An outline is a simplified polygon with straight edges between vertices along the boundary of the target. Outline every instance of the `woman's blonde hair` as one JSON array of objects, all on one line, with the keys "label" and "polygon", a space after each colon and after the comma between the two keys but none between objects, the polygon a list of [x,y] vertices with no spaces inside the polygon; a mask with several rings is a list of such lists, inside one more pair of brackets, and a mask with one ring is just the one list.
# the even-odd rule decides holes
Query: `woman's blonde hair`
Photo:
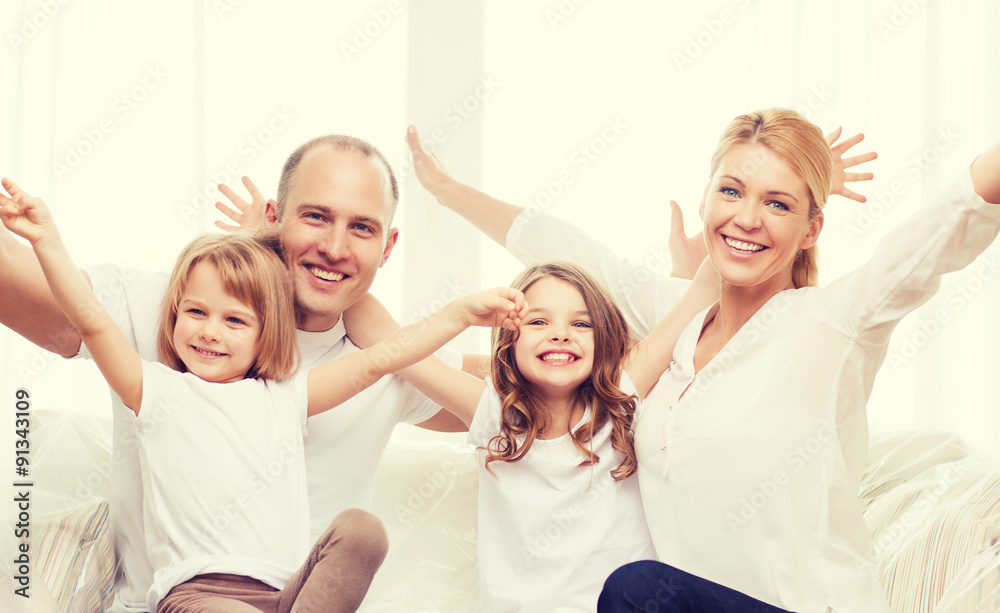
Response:
[{"label": "woman's blonde hair", "polygon": [[[600,459],[588,446],[594,436],[610,419],[612,423],[611,446],[624,456],[622,463],[610,472],[617,481],[634,474],[637,465],[631,425],[636,405],[634,397],[626,394],[618,386],[622,371],[622,362],[632,342],[624,317],[607,291],[593,278],[577,266],[561,262],[550,262],[529,267],[514,280],[511,286],[524,292],[540,279],[551,277],[567,282],[580,292],[589,311],[594,333],[594,356],[592,373],[577,390],[577,401],[591,407],[591,419],[576,430],[572,437],[575,446],[586,458],[580,466],[593,465]],[[487,443],[485,465],[490,472],[489,464],[494,461],[516,462],[524,457],[547,420],[544,408],[517,367],[514,348],[519,332],[497,327],[492,333],[491,378],[501,400],[501,433]]]},{"label": "woman's blonde hair", "polygon": [[[833,168],[833,161],[830,148],[819,128],[797,112],[785,109],[768,109],[739,116],[732,120],[721,136],[711,160],[710,177],[715,175],[724,157],[735,148],[744,145],[759,144],[767,148],[792,168],[806,183],[810,197],[809,219],[814,220],[825,205],[830,193]],[[792,280],[796,288],[816,285],[818,274],[818,248],[814,245],[798,252],[793,265]]]},{"label": "woman's blonde hair", "polygon": [[157,341],[160,358],[163,363],[180,372],[186,372],[187,368],[180,359],[173,344],[173,333],[177,320],[178,308],[192,271],[200,262],[212,263],[218,271],[225,291],[251,308],[260,322],[260,334],[256,343],[256,358],[244,378],[284,379],[294,372],[298,355],[294,314],[293,288],[286,268],[280,256],[281,248],[277,234],[267,233],[255,237],[235,234],[226,235],[208,234],[195,239],[180,254],[173,270],[161,308]]}]

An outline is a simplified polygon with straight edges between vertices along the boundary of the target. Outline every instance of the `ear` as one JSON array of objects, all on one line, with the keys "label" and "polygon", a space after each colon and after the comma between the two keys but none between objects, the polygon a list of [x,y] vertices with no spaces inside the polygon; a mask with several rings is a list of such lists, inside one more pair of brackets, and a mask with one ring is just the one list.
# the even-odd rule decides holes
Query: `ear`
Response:
[{"label": "ear", "polygon": [[270,226],[278,223],[278,205],[276,201],[270,198],[265,205],[265,209],[264,216],[266,224]]},{"label": "ear", "polygon": [[391,228],[388,233],[386,244],[383,250],[382,257],[379,267],[381,268],[386,262],[392,250],[398,239],[399,233],[398,228]]},{"label": "ear", "polygon": [[813,246],[817,243],[819,236],[824,224],[824,214],[821,210],[810,222],[809,230],[807,232],[800,243],[800,247],[799,248],[804,250]]}]

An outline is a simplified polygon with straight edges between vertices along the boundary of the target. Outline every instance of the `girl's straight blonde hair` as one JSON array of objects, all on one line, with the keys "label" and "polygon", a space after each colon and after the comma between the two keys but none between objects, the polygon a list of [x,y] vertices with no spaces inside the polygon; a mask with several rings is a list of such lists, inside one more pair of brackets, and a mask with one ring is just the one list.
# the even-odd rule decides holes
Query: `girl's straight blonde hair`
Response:
[{"label": "girl's straight blonde hair", "polygon": [[173,332],[176,324],[179,305],[192,271],[199,263],[210,263],[218,270],[225,291],[251,308],[262,325],[256,345],[256,358],[244,378],[285,379],[295,371],[298,354],[296,336],[293,288],[286,268],[281,258],[280,240],[276,234],[269,233],[256,236],[207,234],[192,241],[180,254],[173,270],[161,308],[157,341],[160,358],[163,363],[180,372],[186,372],[187,368],[180,359],[173,344]]}]

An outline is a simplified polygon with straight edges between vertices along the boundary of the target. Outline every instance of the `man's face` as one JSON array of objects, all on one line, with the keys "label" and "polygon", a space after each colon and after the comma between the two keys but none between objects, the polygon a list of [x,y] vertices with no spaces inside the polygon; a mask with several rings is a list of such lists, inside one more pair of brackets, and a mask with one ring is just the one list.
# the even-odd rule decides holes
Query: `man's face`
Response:
[{"label": "man's face", "polygon": [[386,261],[396,241],[399,231],[387,227],[389,179],[380,165],[360,154],[318,146],[304,155],[293,176],[279,224],[286,260],[295,287],[297,328],[307,331],[326,331],[336,324],[343,311],[358,301],[370,288],[376,272]]}]

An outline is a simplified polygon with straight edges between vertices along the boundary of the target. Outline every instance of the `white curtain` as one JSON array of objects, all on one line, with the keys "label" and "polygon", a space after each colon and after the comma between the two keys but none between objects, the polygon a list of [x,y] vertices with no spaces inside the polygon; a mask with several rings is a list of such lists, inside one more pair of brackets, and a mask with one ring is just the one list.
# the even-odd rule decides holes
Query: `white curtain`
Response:
[{"label": "white curtain", "polygon": [[[470,226],[437,208],[407,173],[402,139],[407,122],[450,130],[438,155],[462,178],[517,204],[537,203],[589,231],[623,255],[669,272],[664,252],[670,198],[683,204],[689,233],[698,229],[697,210],[715,140],[728,119],[747,110],[776,106],[797,108],[827,131],[839,125],[869,135],[861,150],[877,149],[876,181],[859,186],[869,204],[831,200],[821,243],[823,283],[863,262],[885,231],[920,206],[999,136],[997,4],[984,0],[948,4],[929,0],[846,0],[836,3],[721,0],[697,4],[646,0],[617,3],[577,0],[478,2],[455,0],[279,3],[221,0],[152,4],[110,0],[17,0],[0,9],[6,46],[0,53],[2,72],[0,171],[50,203],[78,264],[114,263],[166,271],[183,243],[213,226],[217,182],[236,186],[244,173],[273,195],[283,159],[300,143],[322,133],[344,132],[364,137],[385,151],[404,176],[403,239],[376,282],[375,292],[401,319],[417,312],[457,278],[468,290],[510,282],[519,265],[486,239],[473,238],[470,254],[442,256],[440,232],[468,235]],[[1000,443],[999,393],[991,375],[1000,364],[991,350],[1000,299],[999,280],[978,281],[996,247],[965,272],[945,281],[940,297],[900,325],[869,409],[875,427],[926,426],[954,430],[984,445]],[[107,407],[107,390],[92,367],[47,356],[4,328],[0,330],[0,399],[26,386],[48,407],[99,412]],[[486,351],[484,333],[460,338],[461,349]],[[420,60],[433,54],[440,67],[433,80]],[[949,316],[931,335],[924,332],[941,309]],[[461,62],[461,85],[450,71]],[[443,228],[432,237],[420,227]]]}]

